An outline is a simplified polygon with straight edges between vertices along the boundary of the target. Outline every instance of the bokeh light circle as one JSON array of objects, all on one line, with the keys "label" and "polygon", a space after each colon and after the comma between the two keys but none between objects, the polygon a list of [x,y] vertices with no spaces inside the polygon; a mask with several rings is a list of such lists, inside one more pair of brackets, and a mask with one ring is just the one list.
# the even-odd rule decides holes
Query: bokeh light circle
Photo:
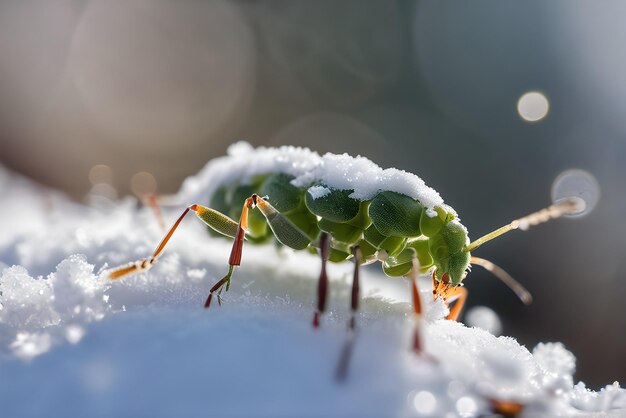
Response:
[{"label": "bokeh light circle", "polygon": [[427,391],[420,391],[416,393],[413,399],[413,403],[414,407],[418,413],[425,415],[429,415],[433,413],[437,405],[437,401],[435,397],[431,392]]},{"label": "bokeh light circle", "polygon": [[585,208],[580,212],[574,214],[564,215],[568,217],[580,217],[586,215],[594,209],[600,198],[600,187],[594,176],[585,170],[577,169],[569,169],[559,174],[552,184],[551,195],[553,202],[567,198],[576,197],[582,199],[585,203]]},{"label": "bokeh light circle", "polygon": [[484,306],[477,306],[470,309],[465,316],[466,322],[469,326],[483,329],[496,336],[500,334],[502,328],[500,319],[496,313],[491,309]]},{"label": "bokeh light circle", "polygon": [[523,94],[519,99],[517,103],[517,109],[518,113],[523,120],[527,122],[538,122],[545,118],[548,114],[550,107],[547,97],[542,93],[538,91],[530,91]]},{"label": "bokeh light circle", "polygon": [[[69,48],[68,69],[72,81],[94,126],[109,140],[124,142],[126,153],[171,153],[190,143],[205,141],[211,135],[230,129],[245,116],[253,93],[255,74],[254,42],[251,30],[236,3],[219,0],[208,2],[172,2],[161,0],[140,0],[129,3],[103,0],[88,2]],[[159,147],[146,147],[160,140]]]}]

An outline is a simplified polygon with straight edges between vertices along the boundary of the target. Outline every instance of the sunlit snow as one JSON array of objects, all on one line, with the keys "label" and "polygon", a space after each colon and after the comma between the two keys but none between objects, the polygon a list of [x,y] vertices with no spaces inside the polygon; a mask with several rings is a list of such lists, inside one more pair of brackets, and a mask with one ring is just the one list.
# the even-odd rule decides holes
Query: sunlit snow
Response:
[{"label": "sunlit snow", "polygon": [[[616,382],[595,393],[574,380],[575,358],[561,343],[542,343],[530,351],[510,337],[497,337],[485,330],[442,319],[448,311],[440,301],[433,301],[427,279],[420,282],[426,312],[422,333],[426,353],[418,357],[410,351],[413,323],[407,282],[382,276],[377,266],[363,270],[363,304],[347,380],[339,384],[333,379],[340,351],[347,340],[351,263],[330,266],[331,287],[330,308],[317,331],[310,326],[319,260],[310,254],[266,246],[245,245],[243,262],[221,307],[201,308],[209,288],[226,273],[230,241],[210,237],[197,219],[185,219],[158,263],[149,272],[112,282],[105,277],[106,269],[150,254],[163,234],[152,212],[131,198],[119,201],[97,199],[89,206],[77,203],[0,168],[0,326],[0,417],[31,416],[277,416],[476,416],[490,413],[492,400],[523,403],[525,416],[596,416],[593,411],[605,411],[606,416],[622,416],[626,411],[626,392]],[[179,196],[195,198],[215,185],[206,171],[187,181]],[[296,176],[311,169],[310,151],[297,150],[301,159],[288,163]],[[182,208],[164,208],[167,223],[174,221]],[[492,326],[495,319],[479,315],[475,325]],[[251,150],[240,144],[234,154]]]}]

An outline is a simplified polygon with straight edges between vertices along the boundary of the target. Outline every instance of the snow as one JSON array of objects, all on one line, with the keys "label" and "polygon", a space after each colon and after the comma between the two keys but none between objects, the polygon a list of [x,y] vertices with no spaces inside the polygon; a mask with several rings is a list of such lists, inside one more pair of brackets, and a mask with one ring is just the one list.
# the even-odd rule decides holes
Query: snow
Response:
[{"label": "snow", "polygon": [[227,156],[216,158],[208,162],[199,173],[185,180],[176,199],[187,204],[205,202],[220,186],[239,182],[246,184],[256,175],[272,173],[285,173],[295,177],[298,177],[310,171],[321,162],[321,158],[317,153],[305,148],[289,146],[284,146],[277,148],[259,147],[255,149],[248,142],[241,141],[231,145],[228,149]]},{"label": "snow", "polygon": [[317,185],[319,186],[311,186],[308,190],[308,192],[314,200],[320,198],[321,198],[331,193],[331,189],[321,186]]},{"label": "snow", "polygon": [[418,200],[428,209],[445,204],[437,191],[425,185],[423,180],[414,174],[393,168],[383,169],[370,160],[361,156],[353,157],[347,154],[338,155],[329,153],[322,156],[306,148],[287,146],[272,148],[261,147],[255,148],[245,142],[238,142],[229,147],[228,156],[211,160],[197,175],[186,179],[176,199],[187,204],[206,201],[220,186],[236,182],[247,183],[256,175],[272,173],[286,173],[295,177],[292,183],[298,187],[312,187],[317,198],[323,196],[324,189],[354,190],[350,197],[362,201],[371,199],[380,191],[394,191],[411,197]]},{"label": "snow", "polygon": [[[91,199],[91,205],[82,205],[0,168],[0,231],[0,417],[47,416],[72,417],[95,416],[417,416],[450,417],[488,414],[492,399],[525,403],[524,416],[625,416],[626,390],[613,383],[595,393],[580,383],[574,384],[575,356],[560,343],[540,344],[531,352],[508,336],[497,337],[485,330],[442,319],[448,311],[441,301],[433,301],[427,278],[419,282],[425,311],[422,331],[425,354],[416,357],[410,350],[414,321],[408,301],[410,293],[406,281],[383,277],[377,268],[365,268],[362,277],[363,301],[347,381],[338,384],[333,378],[339,355],[350,337],[346,331],[352,264],[329,265],[331,283],[330,308],[317,331],[310,326],[319,260],[307,253],[266,246],[245,245],[243,263],[235,274],[230,291],[224,295],[224,303],[207,311],[201,307],[210,286],[226,273],[230,242],[210,237],[197,219],[185,220],[158,262],[151,271],[112,282],[106,278],[106,269],[150,254],[163,235],[149,208],[139,208],[136,200]],[[301,173],[311,173],[310,151],[291,149],[267,152],[267,168],[278,151],[291,157],[273,162]],[[206,169],[184,185],[181,195],[215,187],[208,174],[225,177],[224,173]],[[230,153],[249,156],[251,149],[240,143]],[[164,210],[169,223],[182,212],[182,208]],[[235,162],[228,157],[215,163],[223,170]]]}]

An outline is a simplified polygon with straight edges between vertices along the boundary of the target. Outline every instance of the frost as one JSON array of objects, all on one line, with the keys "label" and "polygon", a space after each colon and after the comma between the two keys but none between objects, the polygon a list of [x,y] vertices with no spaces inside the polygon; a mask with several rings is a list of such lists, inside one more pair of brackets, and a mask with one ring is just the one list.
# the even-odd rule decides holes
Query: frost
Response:
[{"label": "frost", "polygon": [[308,192],[314,200],[320,198],[322,198],[332,192],[329,188],[321,186],[313,186],[308,189]]},{"label": "frost", "polygon": [[573,384],[572,376],[575,370],[575,364],[576,360],[573,354],[566,349],[561,343],[540,343],[534,348],[533,353],[539,365],[544,369],[545,373],[543,379],[543,384],[555,390],[571,388]]}]

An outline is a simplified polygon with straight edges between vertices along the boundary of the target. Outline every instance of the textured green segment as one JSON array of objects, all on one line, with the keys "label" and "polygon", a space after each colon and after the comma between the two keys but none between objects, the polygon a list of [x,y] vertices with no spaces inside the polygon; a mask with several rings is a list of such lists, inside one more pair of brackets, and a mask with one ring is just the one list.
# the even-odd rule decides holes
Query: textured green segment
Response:
[{"label": "textured green segment", "polygon": [[441,230],[439,234],[449,249],[450,253],[455,253],[463,249],[468,243],[468,238],[467,233],[464,227],[458,222],[448,222]]},{"label": "textured green segment", "polygon": [[361,254],[361,259],[362,263],[368,263],[375,260],[377,249],[369,243],[362,238],[357,245],[359,246]]},{"label": "textured green segment", "polygon": [[420,219],[423,209],[420,203],[409,197],[395,192],[385,191],[378,194],[372,201],[369,207],[369,214],[372,221],[380,233],[387,236],[406,237],[415,237],[421,235],[420,226]]},{"label": "textured green segment", "polygon": [[269,225],[277,239],[283,244],[291,248],[298,250],[304,249],[309,245],[310,240],[305,233],[304,233],[285,217],[279,213],[275,213],[277,214],[271,218],[268,218]]},{"label": "textured green segment", "polygon": [[267,220],[272,231],[279,242],[291,248],[298,250],[308,247],[311,241],[308,236],[286,217],[280,213],[268,203],[259,203],[258,208],[263,214]]},{"label": "textured green segment", "polygon": [[305,199],[306,205],[311,212],[316,215],[334,222],[346,222],[356,217],[360,208],[360,201],[348,197],[354,190],[332,190],[324,196],[314,199],[308,190],[305,194]]},{"label": "textured green segment", "polygon": [[404,249],[407,239],[404,237],[385,236],[378,231],[375,225],[373,224],[364,231],[364,239],[377,249],[386,251],[388,255],[395,255]]},{"label": "textured green segment", "polygon": [[334,248],[331,247],[329,250],[329,256],[328,260],[332,262],[337,263],[344,261],[350,257],[351,253]]},{"label": "textured green segment", "polygon": [[389,257],[383,264],[383,269],[385,273],[389,276],[394,277],[398,277],[407,275],[411,270],[413,266],[413,259],[415,256],[416,251],[412,248],[406,248],[397,255],[398,256],[393,257]]},{"label": "textured green segment", "polygon": [[451,221],[455,218],[454,214],[446,212],[442,207],[437,207],[433,210],[436,212],[436,216],[431,217],[428,215],[426,210],[424,210],[421,216],[420,223],[420,227],[422,234],[428,237],[432,237],[436,235],[441,229],[444,225]]},{"label": "textured green segment", "polygon": [[355,243],[361,239],[363,231],[361,228],[355,227],[346,223],[337,223],[324,219],[319,221],[318,225],[321,230],[330,233],[332,237],[336,240],[341,241],[347,243]]},{"label": "textured green segment", "polygon": [[312,241],[318,237],[320,230],[317,224],[317,217],[308,211],[306,207],[302,201],[297,209],[282,214],[285,216],[299,228],[303,232],[309,237],[311,241]]},{"label": "textured green segment", "polygon": [[298,208],[302,199],[303,194],[303,190],[294,186],[290,183],[295,177],[282,173],[276,173],[268,176],[261,185],[259,195],[264,196],[268,196],[271,203],[281,213],[287,212]]},{"label": "textured green segment", "polygon": [[357,227],[362,230],[364,230],[369,227],[372,223],[371,219],[369,216],[369,209],[370,201],[362,201],[359,206],[359,210],[356,216],[348,221],[346,223],[352,226]]},{"label": "textured green segment", "polygon": [[420,267],[420,272],[423,272],[429,269],[433,264],[433,259],[430,253],[429,248],[429,244],[427,239],[418,239],[408,243],[407,247],[413,248],[416,252]]},{"label": "textured green segment", "polygon": [[444,224],[445,216],[443,220],[440,214],[441,208],[435,208],[436,213],[435,216],[430,217],[427,210],[423,211],[420,221],[420,227],[422,234],[428,237],[432,237],[437,234]]},{"label": "textured green segment", "polygon": [[263,238],[269,234],[268,226],[264,216],[259,211],[253,210],[248,212],[248,230],[247,232],[250,237],[257,239]]},{"label": "textured green segment", "polygon": [[386,251],[388,255],[393,256],[397,255],[401,251],[405,248],[406,243],[407,239],[402,237],[387,237],[380,245],[380,249]]},{"label": "textured green segment", "polygon": [[380,233],[374,225],[370,225],[364,232],[364,239],[376,248],[380,248],[380,244],[385,240],[386,236]]},{"label": "textured green segment", "polygon": [[199,218],[211,228],[220,234],[234,238],[237,234],[238,230],[238,223],[227,216],[213,209],[204,207],[200,207],[196,213]]},{"label": "textured green segment", "polygon": [[429,246],[430,252],[436,261],[447,257],[462,250],[465,246],[467,242],[467,233],[460,223],[453,221],[445,225],[438,234],[429,239]]},{"label": "textured green segment", "polygon": [[454,286],[460,284],[464,277],[465,272],[469,265],[470,261],[470,256],[469,252],[464,251],[460,251],[450,257],[449,262],[449,267],[448,271],[451,282]]}]

